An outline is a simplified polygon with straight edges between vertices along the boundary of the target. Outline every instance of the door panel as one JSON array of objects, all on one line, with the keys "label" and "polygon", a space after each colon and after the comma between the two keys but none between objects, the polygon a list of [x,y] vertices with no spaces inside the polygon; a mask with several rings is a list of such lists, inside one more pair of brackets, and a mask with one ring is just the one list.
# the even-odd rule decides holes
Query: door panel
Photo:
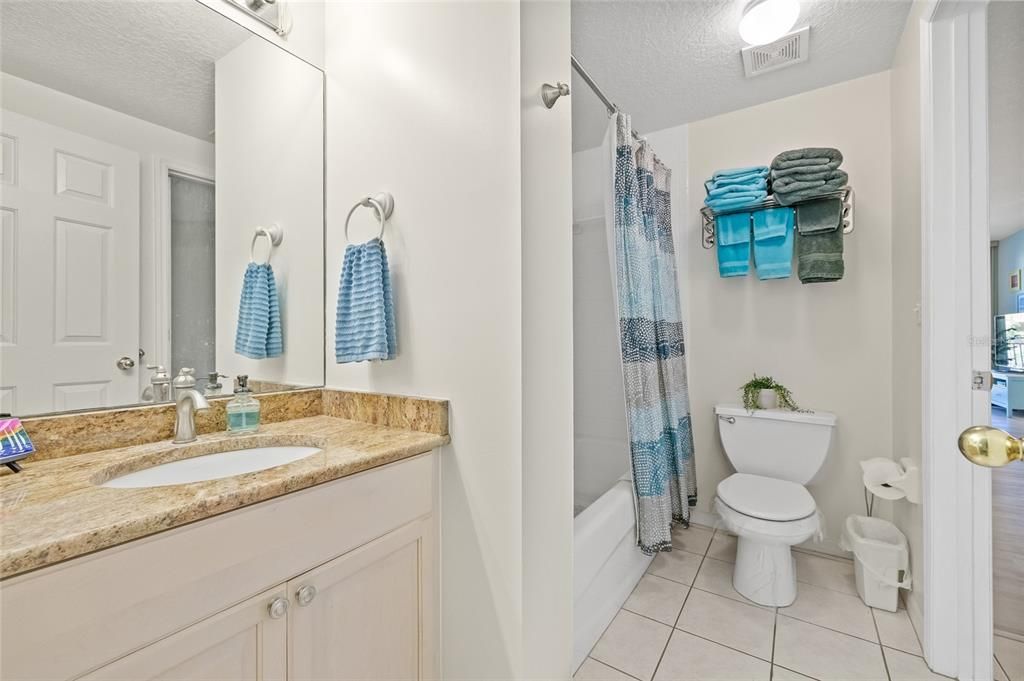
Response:
[{"label": "door panel", "polygon": [[[426,551],[429,520],[419,520],[289,582],[288,591],[294,605],[289,615],[289,656],[290,678],[295,681],[315,679],[326,681],[420,679],[431,675],[428,646],[420,632],[429,632],[432,606],[424,597],[430,586],[430,560]],[[309,587],[316,588],[316,594],[308,604],[300,605],[299,591]]]},{"label": "door panel", "polygon": [[177,633],[133,653],[81,678],[85,681],[266,681],[286,679],[287,618],[272,619],[267,608],[275,598],[285,598],[285,591],[279,587],[256,596],[230,609],[199,622]]},{"label": "door panel", "polygon": [[[121,355],[136,359],[139,343],[139,154],[4,110],[0,140],[0,281],[0,387],[7,391],[8,409],[25,415],[59,410],[69,403],[69,388],[77,408],[110,406],[138,402],[137,368],[121,371],[115,364]],[[88,394],[99,401],[85,402]]]}]

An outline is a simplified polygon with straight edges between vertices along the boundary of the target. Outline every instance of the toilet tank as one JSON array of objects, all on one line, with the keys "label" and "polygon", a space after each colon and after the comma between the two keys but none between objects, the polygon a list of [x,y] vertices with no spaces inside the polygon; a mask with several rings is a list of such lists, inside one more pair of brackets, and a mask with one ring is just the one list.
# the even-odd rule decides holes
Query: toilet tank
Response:
[{"label": "toilet tank", "polygon": [[829,450],[837,419],[834,414],[820,411],[795,411],[775,409],[749,411],[740,405],[717,405],[715,409],[721,441],[726,455],[737,472],[782,479],[802,484],[810,483],[823,465]]}]

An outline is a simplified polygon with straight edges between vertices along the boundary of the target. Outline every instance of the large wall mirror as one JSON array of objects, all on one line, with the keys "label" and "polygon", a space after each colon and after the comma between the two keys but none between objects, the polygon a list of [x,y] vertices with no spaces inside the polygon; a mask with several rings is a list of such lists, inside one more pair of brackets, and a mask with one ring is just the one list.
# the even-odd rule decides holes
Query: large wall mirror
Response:
[{"label": "large wall mirror", "polygon": [[172,397],[166,381],[191,368],[202,391],[231,394],[235,376],[246,374],[257,391],[319,386],[324,380],[323,160],[324,138],[324,75],[319,70],[196,0],[135,1],[5,0],[0,5],[0,220],[0,411],[20,416],[167,401]]}]

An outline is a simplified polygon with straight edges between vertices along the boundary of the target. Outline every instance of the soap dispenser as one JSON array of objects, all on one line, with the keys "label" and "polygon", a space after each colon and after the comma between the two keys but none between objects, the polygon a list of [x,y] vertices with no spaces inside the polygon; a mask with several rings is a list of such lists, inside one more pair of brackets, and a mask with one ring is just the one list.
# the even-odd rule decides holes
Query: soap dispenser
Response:
[{"label": "soap dispenser", "polygon": [[234,398],[229,401],[226,406],[228,432],[239,433],[255,432],[259,427],[260,413],[260,403],[253,395],[248,385],[249,376],[245,375],[239,375],[236,380],[237,386],[234,392]]}]

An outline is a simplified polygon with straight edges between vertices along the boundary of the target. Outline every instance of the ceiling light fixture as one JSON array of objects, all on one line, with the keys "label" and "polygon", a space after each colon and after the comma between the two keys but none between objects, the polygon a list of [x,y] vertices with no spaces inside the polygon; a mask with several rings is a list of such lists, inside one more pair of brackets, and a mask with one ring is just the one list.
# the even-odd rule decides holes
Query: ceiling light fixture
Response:
[{"label": "ceiling light fixture", "polygon": [[743,11],[739,26],[739,32],[742,39],[750,45],[761,45],[769,43],[783,36],[792,29],[799,17],[800,9],[799,0],[751,0]]}]

